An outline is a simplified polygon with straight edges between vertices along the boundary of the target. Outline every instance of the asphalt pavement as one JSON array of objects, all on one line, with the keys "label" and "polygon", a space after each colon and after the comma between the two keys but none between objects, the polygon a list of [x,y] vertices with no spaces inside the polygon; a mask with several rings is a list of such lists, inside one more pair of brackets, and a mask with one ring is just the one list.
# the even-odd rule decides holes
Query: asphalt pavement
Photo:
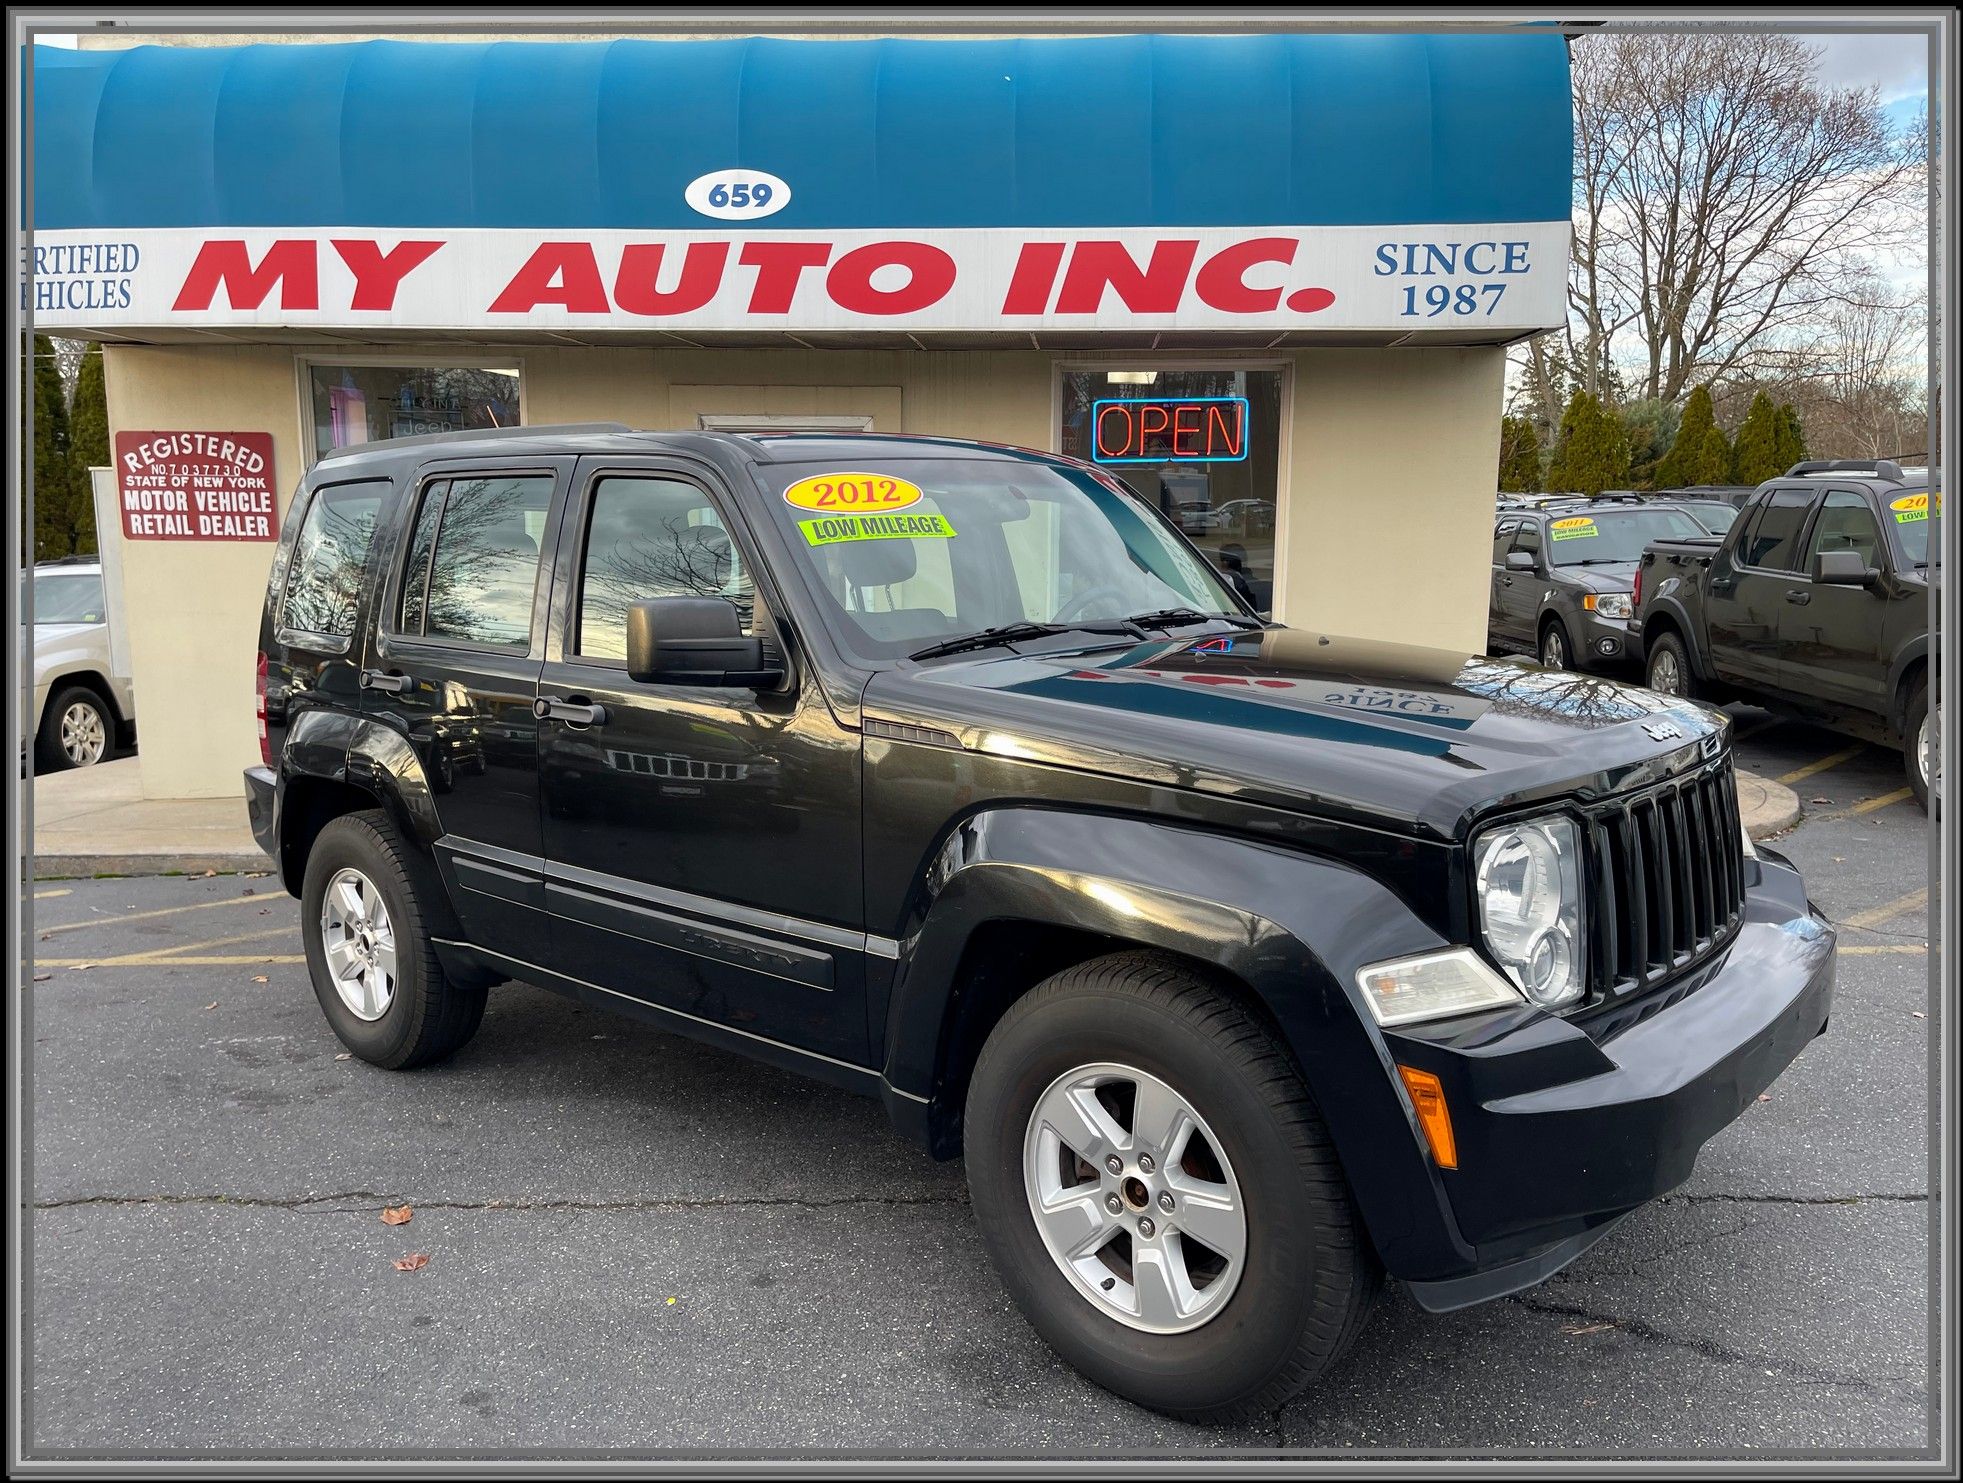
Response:
[{"label": "asphalt pavement", "polygon": [[[1845,930],[1831,1027],[1742,1119],[1709,1144],[1689,1184],[1638,1214],[1564,1273],[1521,1296],[1443,1317],[1423,1314],[1395,1284],[1350,1357],[1325,1384],[1254,1429],[1186,1427],[1113,1398],[1060,1364],[1010,1306],[973,1234],[959,1164],[937,1164],[891,1133],[874,1103],[514,984],[496,992],[480,1034],[452,1063],[412,1073],[385,1073],[347,1057],[318,1012],[299,954],[296,905],[269,876],[42,881],[34,902],[37,967],[25,1001],[32,1070],[30,1343],[25,1437],[30,1456],[551,1451],[554,1455],[842,1449],[980,1455],[1302,1449],[1759,1455],[1778,1448],[1917,1455],[1932,1444],[1929,1077],[1939,1028],[1928,991],[1926,825],[1892,753],[1740,710],[1740,765],[1795,787],[1808,817],[1774,845],[1802,865],[1813,897]],[[406,1203],[409,1223],[384,1225],[380,1212]]]}]

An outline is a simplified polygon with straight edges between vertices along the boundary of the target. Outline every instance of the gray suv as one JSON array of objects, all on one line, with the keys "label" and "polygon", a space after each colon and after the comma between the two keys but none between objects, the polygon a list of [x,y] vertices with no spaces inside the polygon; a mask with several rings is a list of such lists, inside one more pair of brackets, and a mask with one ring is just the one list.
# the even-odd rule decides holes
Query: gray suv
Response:
[{"label": "gray suv", "polygon": [[1587,500],[1499,510],[1495,520],[1489,614],[1489,649],[1496,653],[1519,652],[1534,654],[1545,668],[1566,670],[1609,669],[1641,658],[1640,637],[1632,625],[1632,579],[1649,541],[1662,540],[1717,540],[1690,514],[1673,506],[1635,499]]},{"label": "gray suv", "polygon": [[35,726],[35,767],[44,772],[91,766],[108,758],[117,746],[134,740],[135,709],[132,683],[112,660],[103,570],[98,560],[72,558],[38,564],[32,574],[34,689],[30,718]]}]

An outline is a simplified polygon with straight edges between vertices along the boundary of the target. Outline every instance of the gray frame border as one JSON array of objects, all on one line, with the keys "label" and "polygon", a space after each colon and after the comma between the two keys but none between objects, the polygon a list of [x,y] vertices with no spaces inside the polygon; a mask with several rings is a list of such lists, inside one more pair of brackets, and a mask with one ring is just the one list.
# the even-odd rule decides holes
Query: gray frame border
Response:
[{"label": "gray frame border", "polygon": [[[1477,30],[1528,24],[1575,33],[1598,25],[1825,33],[1925,32],[1929,35],[1931,276],[1928,375],[1932,465],[1956,442],[1956,399],[1938,397],[1944,367],[1958,365],[1956,142],[1957,13],[1949,7],[1909,7],[1870,11],[1640,8],[1577,21],[1574,11],[1416,6],[1405,9],[1287,7],[1173,12],[1073,10],[938,9],[811,12],[794,8],[619,10],[497,8],[460,25],[453,12],[280,9],[260,11],[11,9],[7,106],[23,124],[7,173],[9,220],[20,251],[14,281],[31,286],[32,84],[29,40],[35,32],[84,33],[112,27],[134,34],[279,31],[395,33],[531,31],[666,33],[723,29],[832,35],[1059,34],[1147,29],[1169,33],[1314,29]],[[1941,1181],[1956,1149],[1959,1028],[1941,990],[1958,976],[1957,823],[1953,806],[1930,831],[1929,880],[1941,888],[1932,920],[1928,1014],[1939,1033],[1931,1078],[1930,1200],[1931,1370],[1929,1448],[1921,1453],[1754,1451],[1748,1454],[1664,1453],[1638,1459],[1543,1451],[1477,1459],[1437,1449],[1244,1452],[1235,1457],[1174,1453],[1214,1472],[1237,1474],[1266,1459],[1265,1471],[1323,1471],[1317,1460],[1377,1458],[1385,1474],[1566,1472],[1587,1460],[1614,1472],[1645,1475],[1771,1471],[1782,1476],[1862,1471],[1881,1476],[1953,1476],[1958,1457],[1957,1371],[1942,1362],[1957,1351],[1957,1292],[1943,1277],[1956,1270],[1958,1221]],[[465,1452],[324,1452],[308,1460],[272,1462],[257,1454],[195,1454],[181,1460],[26,1452],[30,1236],[25,1222],[30,1122],[24,1045],[31,1044],[32,994],[19,993],[8,1010],[7,1106],[15,1133],[7,1148],[7,1275],[18,1318],[7,1334],[7,1454],[10,1475],[281,1472],[304,1476],[341,1476],[412,1458],[440,1475],[686,1471],[751,1476],[803,1469],[852,1475],[910,1470],[931,1459],[972,1474],[1002,1474],[1065,1458],[1012,1453],[992,1462],[921,1452],[719,1454],[673,1451],[641,1457],[544,1449],[508,1461]],[[9,865],[8,915],[19,913],[21,989],[28,989],[33,958],[31,895],[32,777],[8,801],[17,843]],[[1931,622],[1941,650],[1953,648],[1959,598],[1953,581],[1931,587]],[[32,526],[32,458],[19,501],[8,501],[7,528],[18,560]],[[25,664],[7,700],[9,737],[21,741],[31,671]],[[31,428],[31,379],[15,353],[8,366],[9,408],[24,407]],[[31,294],[9,294],[7,306],[13,345],[32,335]],[[10,583],[6,601],[9,626],[31,620],[29,584]],[[1954,758],[1961,727],[1953,704],[1944,711],[1941,746]],[[1941,566],[1953,567],[1960,547],[1954,521],[1942,531]]]}]

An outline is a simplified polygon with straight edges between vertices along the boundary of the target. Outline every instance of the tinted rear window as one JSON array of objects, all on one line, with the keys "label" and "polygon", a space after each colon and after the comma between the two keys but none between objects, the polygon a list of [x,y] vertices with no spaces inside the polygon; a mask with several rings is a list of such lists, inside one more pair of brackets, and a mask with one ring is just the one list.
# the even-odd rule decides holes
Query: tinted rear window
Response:
[{"label": "tinted rear window", "polygon": [[1818,491],[1813,489],[1781,489],[1775,491],[1752,518],[1752,523],[1739,547],[1739,561],[1744,565],[1775,570],[1797,570],[1799,565],[1799,536]]},{"label": "tinted rear window", "polygon": [[426,488],[405,570],[399,629],[404,633],[521,650],[529,648],[534,600],[540,564],[540,543],[554,482],[550,476],[494,475],[434,482]]},{"label": "tinted rear window", "polygon": [[362,582],[379,509],[391,485],[385,479],[326,486],[316,491],[307,510],[287,571],[279,626],[283,631],[339,641],[343,646],[353,635]]}]

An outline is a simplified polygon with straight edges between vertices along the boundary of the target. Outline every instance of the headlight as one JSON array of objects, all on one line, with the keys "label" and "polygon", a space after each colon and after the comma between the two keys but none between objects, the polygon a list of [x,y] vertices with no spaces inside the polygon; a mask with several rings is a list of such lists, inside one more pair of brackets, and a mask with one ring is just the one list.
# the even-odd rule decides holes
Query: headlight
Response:
[{"label": "headlight", "polygon": [[1742,852],[1746,859],[1758,859],[1758,854],[1748,828],[1741,819],[1741,830]]},{"label": "headlight", "polygon": [[1628,620],[1634,615],[1631,596],[1627,594],[1598,594],[1586,600],[1587,604],[1597,615],[1613,619]]},{"label": "headlight", "polygon": [[1584,993],[1585,946],[1578,836],[1572,822],[1560,816],[1497,827],[1483,833],[1474,841],[1473,864],[1481,925],[1486,945],[1506,976],[1537,1006],[1551,1009],[1573,1003]]},{"label": "headlight", "polygon": [[1367,966],[1359,970],[1356,978],[1372,1013],[1379,1024],[1386,1027],[1461,1014],[1521,1002],[1521,993],[1469,948],[1458,947]]}]

